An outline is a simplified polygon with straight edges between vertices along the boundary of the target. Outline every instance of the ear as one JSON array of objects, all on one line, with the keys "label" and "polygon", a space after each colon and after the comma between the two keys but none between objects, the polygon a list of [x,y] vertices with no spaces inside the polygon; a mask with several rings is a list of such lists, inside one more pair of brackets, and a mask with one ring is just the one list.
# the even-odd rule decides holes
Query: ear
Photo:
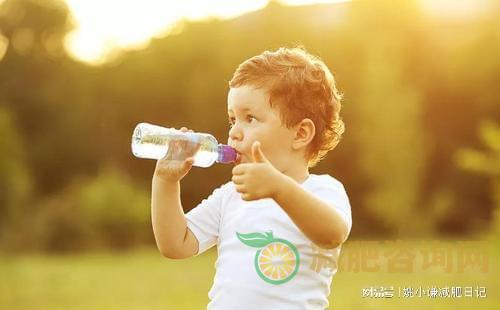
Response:
[{"label": "ear", "polygon": [[301,121],[300,123],[295,126],[295,135],[292,146],[293,150],[297,150],[307,146],[313,139],[315,135],[315,127],[314,123],[311,119],[307,118]]}]

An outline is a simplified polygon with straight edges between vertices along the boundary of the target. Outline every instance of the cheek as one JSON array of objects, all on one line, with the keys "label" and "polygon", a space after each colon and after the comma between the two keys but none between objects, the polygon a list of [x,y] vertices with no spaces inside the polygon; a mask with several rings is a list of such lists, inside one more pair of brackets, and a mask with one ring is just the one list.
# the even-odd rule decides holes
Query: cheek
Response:
[{"label": "cheek", "polygon": [[290,157],[292,153],[292,147],[291,147],[293,139],[287,134],[280,134],[282,135],[277,135],[273,141],[270,141],[270,146],[273,150],[273,154],[275,154],[277,160],[282,162],[286,162]]},{"label": "cheek", "polygon": [[278,136],[270,140],[265,141],[265,148],[263,148],[263,151],[271,162],[276,166],[281,166],[287,162],[290,157],[290,153],[288,141],[282,139],[278,139]]},{"label": "cheek", "polygon": [[250,128],[244,131],[244,141],[246,145],[250,148],[255,141],[260,141],[263,145],[267,145],[268,143],[272,141],[272,135],[270,135],[268,131],[264,128]]},{"label": "cheek", "polygon": [[278,128],[271,126],[267,126],[266,125],[253,128],[247,128],[244,132],[244,143],[249,152],[251,151],[251,148],[254,141],[260,141],[263,147],[262,148],[264,153],[270,160],[275,161],[282,161],[281,157],[287,157],[290,153],[291,138],[289,133],[284,131],[280,128]]}]

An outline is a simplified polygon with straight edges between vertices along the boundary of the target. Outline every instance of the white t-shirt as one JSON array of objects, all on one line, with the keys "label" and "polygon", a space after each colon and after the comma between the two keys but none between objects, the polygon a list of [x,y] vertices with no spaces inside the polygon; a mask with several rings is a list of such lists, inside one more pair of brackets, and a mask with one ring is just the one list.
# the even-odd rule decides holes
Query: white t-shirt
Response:
[{"label": "white t-shirt", "polygon": [[[341,246],[331,250],[321,249],[310,241],[299,229],[275,201],[271,199],[264,199],[253,201],[243,201],[231,181],[214,190],[211,195],[186,215],[188,226],[199,242],[198,255],[217,244],[218,256],[215,264],[216,272],[213,285],[208,295],[210,299],[207,309],[324,309],[328,307],[328,299],[332,277],[336,272]],[[311,175],[300,186],[331,205],[341,216],[347,224],[350,232],[352,224],[351,211],[348,197],[342,184],[330,175]]]}]

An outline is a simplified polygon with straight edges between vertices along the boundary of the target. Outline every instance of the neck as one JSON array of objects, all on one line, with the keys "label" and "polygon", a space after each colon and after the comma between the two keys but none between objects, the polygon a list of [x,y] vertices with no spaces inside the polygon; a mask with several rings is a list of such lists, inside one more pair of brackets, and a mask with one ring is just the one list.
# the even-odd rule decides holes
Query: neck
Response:
[{"label": "neck", "polygon": [[290,168],[286,170],[285,170],[281,172],[293,179],[300,184],[301,184],[306,181],[309,176],[309,171],[307,165],[305,166],[300,165],[295,168]]}]

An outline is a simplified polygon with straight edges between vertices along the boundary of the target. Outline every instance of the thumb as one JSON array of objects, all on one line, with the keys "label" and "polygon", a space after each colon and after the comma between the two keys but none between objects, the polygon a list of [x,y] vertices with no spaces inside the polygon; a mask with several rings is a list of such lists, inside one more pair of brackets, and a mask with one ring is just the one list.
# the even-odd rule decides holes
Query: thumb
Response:
[{"label": "thumb", "polygon": [[178,169],[176,169],[175,173],[177,176],[178,181],[179,181],[185,177],[192,167],[194,161],[195,160],[191,157],[184,160]]},{"label": "thumb", "polygon": [[253,161],[257,163],[261,163],[268,162],[267,158],[265,156],[262,151],[260,147],[260,143],[259,141],[255,141],[252,146],[252,153]]},{"label": "thumb", "polygon": [[183,163],[183,170],[189,170],[192,166],[194,162],[194,159],[191,157],[187,158]]}]

